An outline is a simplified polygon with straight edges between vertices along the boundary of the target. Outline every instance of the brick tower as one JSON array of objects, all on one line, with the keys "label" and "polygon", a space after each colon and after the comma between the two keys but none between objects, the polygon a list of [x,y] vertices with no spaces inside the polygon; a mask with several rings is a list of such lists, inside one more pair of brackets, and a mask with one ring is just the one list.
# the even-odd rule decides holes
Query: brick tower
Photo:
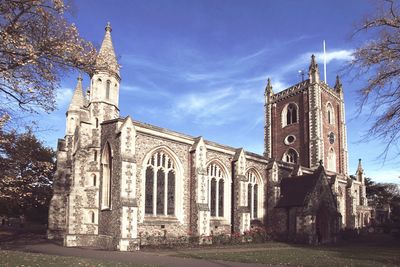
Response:
[{"label": "brick tower", "polygon": [[342,85],[337,75],[334,88],[329,87],[325,82],[320,80],[319,70],[314,55],[312,55],[307,79],[274,95],[269,78],[265,91],[265,145],[264,154],[266,158],[272,158],[311,168],[317,168],[321,159],[327,170],[346,175],[348,174],[348,159],[343,91]]}]

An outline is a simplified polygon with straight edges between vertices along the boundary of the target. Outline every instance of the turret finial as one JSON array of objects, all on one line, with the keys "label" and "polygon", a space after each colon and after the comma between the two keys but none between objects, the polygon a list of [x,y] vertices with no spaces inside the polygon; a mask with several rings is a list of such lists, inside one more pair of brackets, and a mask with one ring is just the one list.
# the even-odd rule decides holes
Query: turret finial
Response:
[{"label": "turret finial", "polygon": [[111,32],[112,30],[110,22],[107,22],[107,24],[105,28],[106,33],[107,32]]}]

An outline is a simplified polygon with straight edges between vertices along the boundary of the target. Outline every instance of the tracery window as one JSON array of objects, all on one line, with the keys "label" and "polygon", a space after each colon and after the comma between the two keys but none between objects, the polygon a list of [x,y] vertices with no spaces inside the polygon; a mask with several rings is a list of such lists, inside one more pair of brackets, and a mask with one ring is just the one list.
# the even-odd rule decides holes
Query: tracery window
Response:
[{"label": "tracery window", "polygon": [[250,215],[251,219],[254,219],[259,218],[259,214],[260,215],[258,211],[260,198],[259,195],[259,182],[255,173],[256,172],[249,170],[246,175],[248,179],[248,192],[247,197],[248,195],[248,201],[247,206],[249,207],[250,211]]},{"label": "tracery window", "polygon": [[147,162],[147,166],[145,176],[145,214],[156,216],[157,215],[175,215],[175,184],[176,172],[174,163],[167,153],[161,150],[154,153]]},{"label": "tracery window", "polygon": [[291,148],[289,149],[285,152],[283,157],[283,161],[291,163],[295,163],[295,165],[298,161],[298,156],[297,152],[293,149]]},{"label": "tracery window", "polygon": [[103,173],[102,180],[102,209],[107,209],[111,207],[111,192],[112,160],[111,149],[109,143],[106,143],[106,144],[103,151],[102,158],[102,162],[101,160]]},{"label": "tracery window", "polygon": [[218,164],[212,163],[208,165],[207,172],[210,184],[209,189],[209,195],[210,215],[213,217],[224,217],[224,195],[225,175],[223,171]]},{"label": "tracery window", "polygon": [[298,112],[297,107],[294,103],[290,103],[286,108],[286,121],[285,125],[289,125],[292,124],[297,123]]}]

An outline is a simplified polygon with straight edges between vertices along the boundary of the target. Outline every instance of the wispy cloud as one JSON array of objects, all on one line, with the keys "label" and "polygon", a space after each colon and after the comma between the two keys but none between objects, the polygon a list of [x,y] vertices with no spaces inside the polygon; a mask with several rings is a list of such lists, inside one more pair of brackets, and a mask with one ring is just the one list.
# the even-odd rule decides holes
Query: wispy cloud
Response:
[{"label": "wispy cloud", "polygon": [[59,109],[61,109],[68,105],[70,102],[72,98],[73,90],[70,88],[61,88],[57,90],[56,98],[56,102]]}]

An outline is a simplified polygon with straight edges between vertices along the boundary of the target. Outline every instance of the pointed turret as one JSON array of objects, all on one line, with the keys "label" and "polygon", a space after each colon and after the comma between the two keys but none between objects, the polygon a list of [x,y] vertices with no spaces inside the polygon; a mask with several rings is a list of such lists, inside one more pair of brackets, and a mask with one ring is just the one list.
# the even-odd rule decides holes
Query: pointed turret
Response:
[{"label": "pointed turret", "polygon": [[83,94],[82,83],[82,79],[81,75],[79,75],[76,87],[73,94],[71,102],[67,111],[78,110],[85,105],[85,98]]},{"label": "pointed turret", "polygon": [[336,81],[334,87],[335,91],[340,95],[342,95],[343,91],[343,89],[341,81],[339,77],[339,75],[336,76]]},{"label": "pointed turret", "polygon": [[118,75],[119,77],[119,65],[118,65],[112,41],[111,34],[112,29],[110,23],[108,22],[106,27],[105,28],[105,35],[96,60],[96,69],[99,70],[105,70]]},{"label": "pointed turret", "polygon": [[68,110],[66,114],[66,135],[73,135],[75,131],[75,128],[79,125],[81,117],[81,113],[82,109],[81,109],[86,103],[82,88],[82,79],[81,75],[79,75],[76,87],[73,94]]},{"label": "pointed turret", "polygon": [[[121,79],[119,75],[119,66],[115,54],[111,37],[111,27],[109,22],[105,28],[105,35],[96,60],[96,66],[91,78],[90,97],[89,106],[93,107],[90,104],[95,102],[100,103],[96,108],[101,110],[96,118],[100,123],[107,120],[118,118],[119,114],[118,104],[119,106],[119,85]],[[98,123],[93,124],[98,126]]]},{"label": "pointed turret", "polygon": [[318,83],[320,79],[319,78],[319,72],[318,63],[317,65],[316,61],[314,53],[311,57],[311,62],[309,68],[309,75],[310,83]]}]

